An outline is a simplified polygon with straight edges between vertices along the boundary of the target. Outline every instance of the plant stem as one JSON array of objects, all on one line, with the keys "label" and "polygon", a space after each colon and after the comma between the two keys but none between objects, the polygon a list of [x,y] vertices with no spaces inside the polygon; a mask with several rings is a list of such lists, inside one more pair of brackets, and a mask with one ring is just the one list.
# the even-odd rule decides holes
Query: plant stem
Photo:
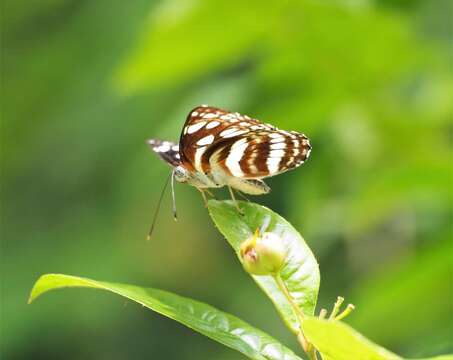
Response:
[{"label": "plant stem", "polygon": [[274,278],[280,291],[284,294],[285,298],[287,299],[296,315],[298,320],[300,324],[302,323],[305,317],[305,316],[298,306],[295,302],[288,290],[280,275],[281,274],[275,274]]},{"label": "plant stem", "polygon": [[305,318],[305,316],[302,311],[292,297],[290,293],[282,279],[279,273],[278,273],[273,276],[280,291],[285,297],[291,306],[298,320],[300,329],[297,335],[297,339],[303,349],[308,356],[310,360],[319,360],[316,354],[316,350],[313,346],[305,337],[302,330],[302,324]]}]

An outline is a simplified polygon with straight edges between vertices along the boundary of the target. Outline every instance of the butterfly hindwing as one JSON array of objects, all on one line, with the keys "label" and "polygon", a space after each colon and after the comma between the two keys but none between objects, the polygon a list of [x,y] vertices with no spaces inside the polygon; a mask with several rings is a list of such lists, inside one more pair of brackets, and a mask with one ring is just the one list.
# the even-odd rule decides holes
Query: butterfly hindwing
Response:
[{"label": "butterfly hindwing", "polygon": [[225,146],[216,160],[234,176],[247,179],[263,178],[276,175],[300,166],[306,160],[309,155],[310,147],[308,140],[303,134],[291,133],[274,129],[276,130],[262,130],[258,132],[251,132],[247,137],[238,139],[233,143]]}]

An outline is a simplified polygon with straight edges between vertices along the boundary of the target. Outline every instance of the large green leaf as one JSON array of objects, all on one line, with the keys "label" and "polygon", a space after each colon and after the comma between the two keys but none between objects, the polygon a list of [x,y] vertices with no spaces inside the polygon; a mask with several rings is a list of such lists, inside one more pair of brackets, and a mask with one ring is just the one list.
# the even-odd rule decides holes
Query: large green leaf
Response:
[{"label": "large green leaf", "polygon": [[156,312],[175,320],[204,335],[242,353],[252,359],[263,360],[296,360],[301,359],[290,350],[265,333],[253,327],[236,317],[221,311],[209,305],[165,291],[151,288],[145,288],[129,285],[97,281],[85,278],[60,274],[47,274],[40,277],[33,287],[29,301],[30,303],[46,291],[67,287],[83,287],[107,290],[132,300]]},{"label": "large green leaf", "polygon": [[370,360],[388,360],[401,359],[400,357],[373,343],[344,323],[337,321],[322,320],[315,318],[307,318],[302,325],[304,334],[311,343],[323,354],[323,358],[328,358],[334,360],[349,360],[353,359]]},{"label": "large green leaf", "polygon": [[[252,235],[257,228],[261,228],[267,221],[269,224],[265,231],[274,233],[281,238],[288,250],[287,260],[281,271],[281,277],[293,298],[305,314],[312,315],[315,309],[319,287],[320,278],[318,265],[314,256],[300,234],[283,218],[265,207],[250,202],[239,202],[243,215],[239,214],[232,201],[224,201],[210,200],[209,205],[209,211],[213,220],[218,228],[234,249],[240,260],[240,244]],[[296,333],[299,328],[297,317],[287,300],[281,292],[272,276],[252,276],[265,293],[269,296],[287,325]]]},{"label": "large green leaf", "polygon": [[[344,323],[337,321],[322,320],[317,318],[307,318],[302,325],[304,334],[307,338],[322,354],[324,360],[328,359],[333,360],[349,360],[353,359],[368,360],[401,360],[402,358],[395,354],[375,344],[352,328]],[[448,355],[422,359],[425,360],[453,360],[453,356]]]}]

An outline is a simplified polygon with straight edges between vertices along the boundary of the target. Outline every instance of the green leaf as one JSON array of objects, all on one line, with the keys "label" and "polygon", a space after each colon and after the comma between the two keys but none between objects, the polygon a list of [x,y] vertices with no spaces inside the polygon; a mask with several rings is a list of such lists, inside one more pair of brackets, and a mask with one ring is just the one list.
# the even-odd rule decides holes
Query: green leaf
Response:
[{"label": "green leaf", "polygon": [[[303,322],[302,326],[304,334],[309,341],[321,352],[324,360],[349,360],[353,359],[370,360],[403,360],[399,356],[375,344],[351,327],[339,321],[333,321],[323,320],[316,318],[308,318]],[[453,360],[453,355],[443,355],[419,360]]]},{"label": "green leaf", "polygon": [[97,281],[85,278],[60,274],[47,274],[40,277],[33,287],[29,300],[29,304],[42,294],[50,290],[68,287],[86,287],[107,290],[134,301],[158,313],[177,321],[198,332],[229,347],[238,351],[252,359],[263,360],[267,359],[272,360],[296,360],[301,359],[290,350],[265,333],[249,325],[240,319],[217,309],[209,305],[187,298],[161,290],[121,284]]},{"label": "green leaf", "polygon": [[323,359],[328,358],[334,360],[349,360],[353,359],[370,360],[396,360],[401,358],[387,350],[373,343],[362,335],[344,323],[337,321],[331,321],[314,318],[308,318],[303,322],[302,326],[304,334],[309,341],[323,354]]},{"label": "green leaf", "polygon": [[[267,221],[269,224],[265,231],[274,233],[282,239],[288,249],[287,259],[281,271],[281,277],[294,300],[306,315],[313,315],[315,309],[319,287],[320,278],[318,265],[314,256],[302,237],[285,219],[265,207],[249,202],[238,202],[244,214],[239,214],[232,201],[224,201],[210,200],[208,206],[211,217],[220,231],[234,249],[241,262],[240,247],[241,243],[251,236],[257,228],[261,228]],[[296,333],[299,328],[297,318],[291,306],[278,288],[273,276],[251,276],[272,301],[288,327]]]}]

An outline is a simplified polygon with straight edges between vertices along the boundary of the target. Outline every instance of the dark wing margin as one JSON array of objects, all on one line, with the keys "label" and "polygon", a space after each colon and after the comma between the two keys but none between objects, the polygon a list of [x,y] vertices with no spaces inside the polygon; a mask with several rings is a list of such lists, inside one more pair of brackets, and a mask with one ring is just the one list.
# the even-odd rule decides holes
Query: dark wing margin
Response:
[{"label": "dark wing margin", "polygon": [[146,142],[157,155],[172,167],[176,167],[181,163],[179,151],[179,146],[177,143],[169,141],[165,141],[154,139],[150,139],[146,141]]}]

